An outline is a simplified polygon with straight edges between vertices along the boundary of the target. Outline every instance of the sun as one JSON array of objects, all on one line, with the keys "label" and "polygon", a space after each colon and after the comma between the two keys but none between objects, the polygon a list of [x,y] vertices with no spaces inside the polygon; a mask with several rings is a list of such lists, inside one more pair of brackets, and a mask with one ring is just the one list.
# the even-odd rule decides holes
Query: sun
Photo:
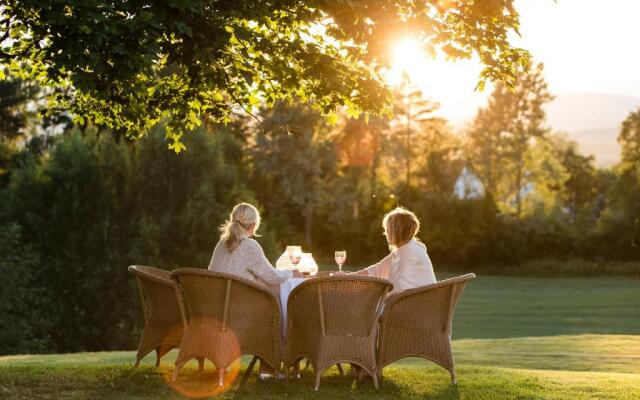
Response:
[{"label": "sun", "polygon": [[405,38],[400,40],[392,47],[391,58],[391,67],[387,76],[387,82],[393,86],[399,84],[402,80],[405,73],[413,83],[419,78],[420,71],[425,71],[428,61],[427,57],[419,41],[413,38]]},{"label": "sun", "polygon": [[438,115],[454,121],[461,121],[471,119],[477,108],[485,103],[490,89],[480,92],[474,91],[482,67],[477,59],[469,59],[454,61],[448,59],[441,53],[427,54],[421,41],[413,37],[405,37],[395,42],[389,47],[390,67],[384,75],[387,84],[392,87],[400,85],[407,76],[410,83],[420,89],[425,97],[440,103],[442,107],[437,111]]}]

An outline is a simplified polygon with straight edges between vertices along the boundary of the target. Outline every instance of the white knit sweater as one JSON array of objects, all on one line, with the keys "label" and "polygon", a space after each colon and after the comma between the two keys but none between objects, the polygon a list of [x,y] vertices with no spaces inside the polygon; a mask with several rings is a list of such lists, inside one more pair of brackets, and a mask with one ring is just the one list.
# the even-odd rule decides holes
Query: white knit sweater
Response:
[{"label": "white knit sweater", "polygon": [[219,241],[215,247],[208,269],[215,272],[221,272],[235,275],[256,282],[260,283],[276,291],[279,284],[292,276],[291,271],[274,269],[264,254],[263,250],[258,242],[250,238],[244,238],[234,250],[230,252],[222,241]]}]

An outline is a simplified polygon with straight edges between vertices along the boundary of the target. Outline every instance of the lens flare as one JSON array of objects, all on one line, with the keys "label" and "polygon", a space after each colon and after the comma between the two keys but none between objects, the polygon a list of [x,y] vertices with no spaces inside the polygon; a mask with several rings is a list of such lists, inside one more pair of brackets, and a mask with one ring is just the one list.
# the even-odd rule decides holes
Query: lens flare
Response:
[{"label": "lens flare", "polygon": [[237,377],[240,369],[240,359],[236,359],[225,373],[223,386],[218,385],[217,371],[212,368],[211,363],[205,361],[205,371],[199,372],[197,368],[197,362],[191,360],[186,367],[182,368],[176,381],[172,381],[173,368],[166,366],[161,367],[160,371],[164,379],[173,390],[183,396],[190,398],[201,398],[215,396],[225,392],[230,388]]},{"label": "lens flare", "polygon": [[[224,339],[228,346],[226,350],[231,354],[236,354],[239,356],[226,369],[224,375],[224,381],[222,386],[219,385],[218,378],[218,372],[212,364],[211,360],[205,359],[204,371],[198,371],[198,362],[194,359],[188,361],[180,370],[177,379],[173,381],[173,375],[175,367],[163,363],[160,367],[160,373],[167,384],[173,390],[183,396],[190,398],[198,398],[211,397],[226,392],[234,383],[239,373],[241,365],[240,358],[240,349],[236,337],[231,331],[227,331]],[[219,326],[220,322],[211,320],[209,326]],[[198,325],[202,326],[206,326],[202,321],[198,321]],[[210,344],[215,341],[212,337],[211,339]]]}]

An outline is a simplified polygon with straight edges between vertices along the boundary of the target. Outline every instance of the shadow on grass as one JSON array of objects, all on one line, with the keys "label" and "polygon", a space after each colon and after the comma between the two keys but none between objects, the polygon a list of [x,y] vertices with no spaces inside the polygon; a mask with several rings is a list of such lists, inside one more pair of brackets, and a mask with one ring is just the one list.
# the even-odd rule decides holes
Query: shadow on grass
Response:
[{"label": "shadow on grass", "polygon": [[22,367],[0,368],[0,396],[3,400],[26,399],[113,399],[126,400],[207,398],[224,399],[313,399],[344,400],[356,397],[371,399],[406,399],[427,398],[435,400],[458,400],[462,398],[484,399],[518,399],[522,394],[535,395],[541,388],[534,378],[524,382],[520,378],[504,372],[482,368],[463,368],[459,370],[460,386],[452,386],[447,372],[436,368],[420,368],[400,366],[386,368],[378,391],[370,378],[359,382],[348,376],[341,376],[334,367],[323,376],[319,391],[314,391],[314,372],[310,369],[302,372],[301,379],[291,379],[287,386],[283,380],[259,380],[254,372],[244,384],[239,373],[233,382],[230,378],[224,392],[218,389],[215,371],[209,364],[203,373],[198,373],[196,368],[190,367],[182,369],[176,385],[168,382],[173,369],[166,365],[160,368],[145,366],[136,369],[129,365],[89,366],[78,367]]},{"label": "shadow on grass", "polygon": [[241,382],[243,369],[234,381],[228,380],[223,390],[218,389],[216,375],[211,366],[201,373],[190,368],[181,373],[176,383],[167,381],[171,373],[168,369],[145,367],[138,370],[131,368],[120,368],[103,371],[95,376],[95,386],[83,396],[75,398],[92,399],[184,399],[188,398],[245,399],[322,399],[339,400],[360,397],[370,399],[412,399],[428,395],[429,399],[440,400],[459,400],[458,388],[448,383],[445,374],[435,380],[432,372],[422,377],[417,374],[406,381],[405,371],[390,374],[390,377],[382,379],[379,390],[375,389],[371,379],[365,379],[360,382],[348,376],[341,376],[334,367],[323,376],[319,390],[314,390],[315,375],[311,369],[303,372],[300,379],[290,379],[288,386],[283,380],[259,380],[254,372],[245,383]]}]

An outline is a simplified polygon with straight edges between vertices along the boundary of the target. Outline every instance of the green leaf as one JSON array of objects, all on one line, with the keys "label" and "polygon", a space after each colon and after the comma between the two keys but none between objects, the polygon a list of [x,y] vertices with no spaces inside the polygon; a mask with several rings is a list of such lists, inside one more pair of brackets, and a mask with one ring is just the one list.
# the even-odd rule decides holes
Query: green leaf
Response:
[{"label": "green leaf", "polygon": [[179,141],[174,141],[173,143],[169,144],[168,148],[174,151],[174,152],[178,154],[183,151],[186,151],[186,147],[183,142]]},{"label": "green leaf", "polygon": [[80,125],[84,125],[85,121],[85,120],[81,115],[75,114],[74,115],[72,119],[73,123],[76,124]]}]

